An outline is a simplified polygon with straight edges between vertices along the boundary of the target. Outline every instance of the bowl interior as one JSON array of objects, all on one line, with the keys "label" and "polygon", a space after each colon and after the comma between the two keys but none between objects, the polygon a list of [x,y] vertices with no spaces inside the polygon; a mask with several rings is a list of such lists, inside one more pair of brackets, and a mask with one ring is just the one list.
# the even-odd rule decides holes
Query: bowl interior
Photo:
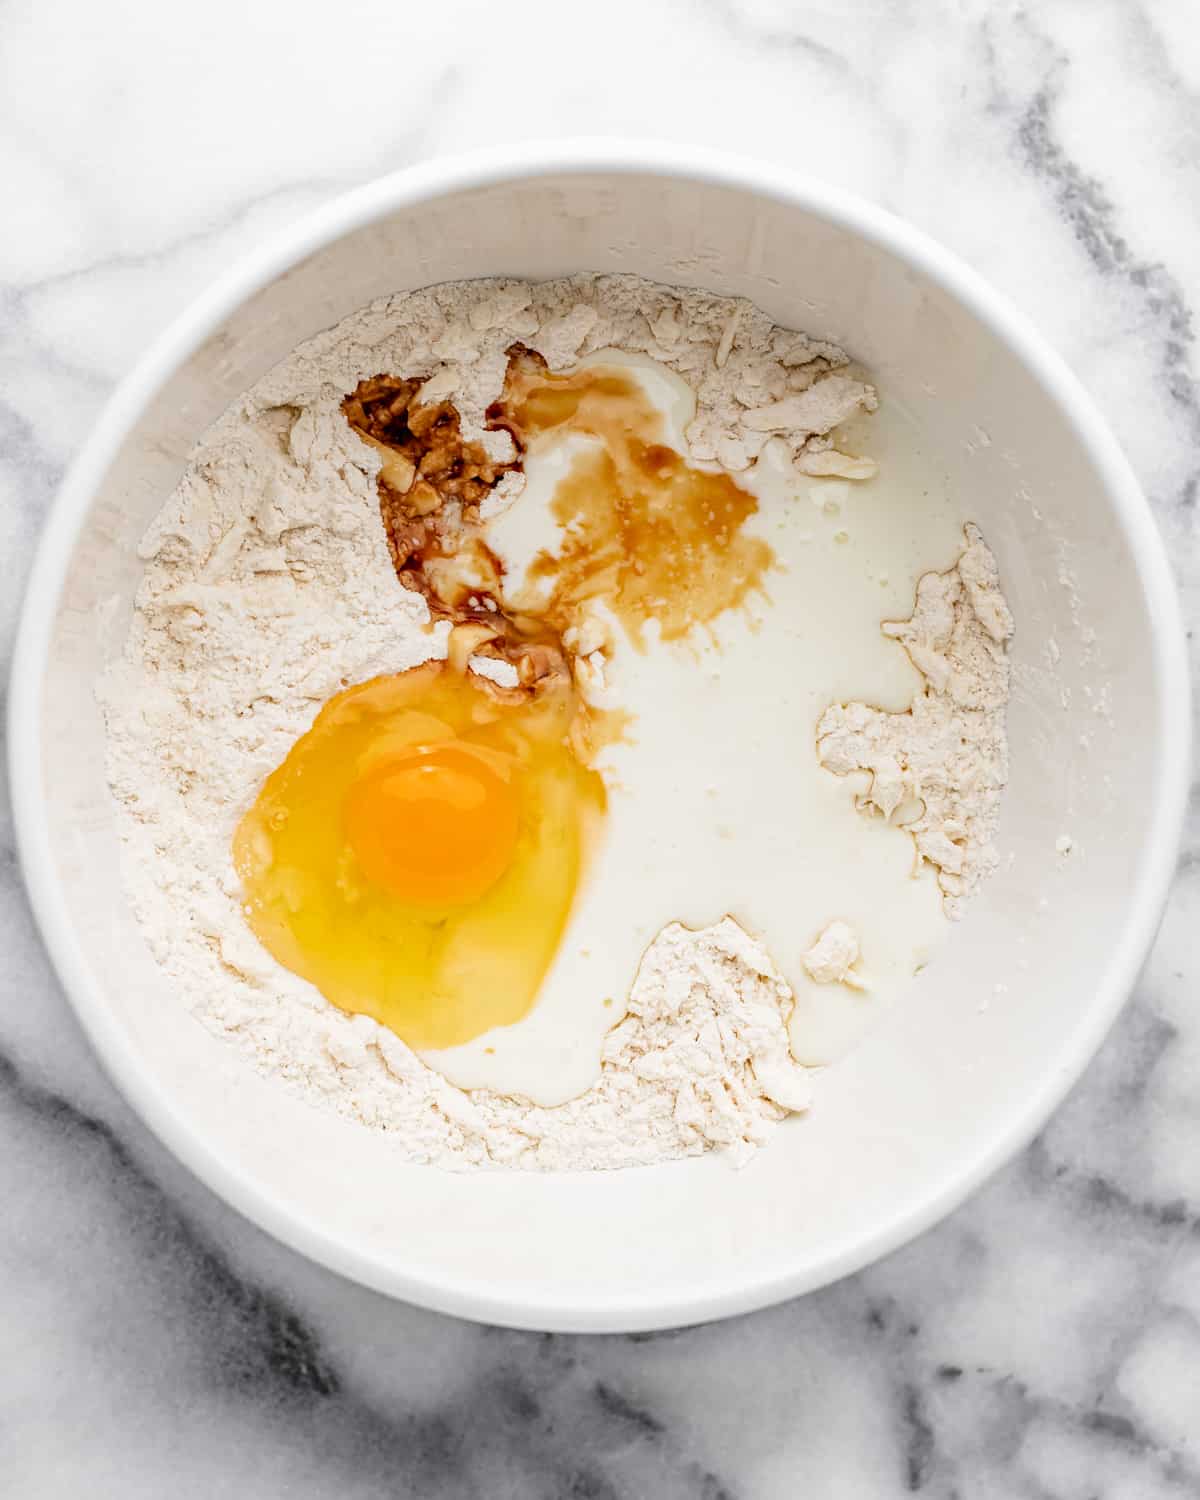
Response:
[{"label": "bowl interior", "polygon": [[[91,497],[71,542],[41,681],[39,768],[47,793],[33,816],[48,837],[50,882],[64,920],[51,932],[85,1020],[133,1100],[192,1166],[254,1218],[308,1252],[372,1284],[434,1306],[537,1327],[650,1327],[714,1314],[819,1284],[893,1244],[950,1204],[1037,1125],[1111,1019],[1114,952],[1145,942],[1128,924],[1129,892],[1157,853],[1164,696],[1136,529],[1119,503],[1116,477],[1034,368],[960,295],[908,257],[803,202],[733,184],[635,171],[565,171],[464,185],[434,198],[403,196],[243,297],[145,399],[104,471],[81,476]],[[616,1174],[455,1176],[398,1162],[385,1138],[303,1104],[190,1019],[153,963],[122,897],[94,681],[122,644],[139,571],[135,543],[179,476],[192,443],[224,407],[295,345],[378,295],[444,280],[505,273],[538,278],[584,269],[625,272],[750,297],[781,323],[842,342],[916,418],[924,449],[995,549],[1017,622],[1011,727],[1012,775],[1002,823],[1003,864],[914,992],[850,1058],[818,1079],[815,1107],[740,1172],[716,1158]],[[1075,841],[1067,859],[1055,849],[1062,833]]]}]

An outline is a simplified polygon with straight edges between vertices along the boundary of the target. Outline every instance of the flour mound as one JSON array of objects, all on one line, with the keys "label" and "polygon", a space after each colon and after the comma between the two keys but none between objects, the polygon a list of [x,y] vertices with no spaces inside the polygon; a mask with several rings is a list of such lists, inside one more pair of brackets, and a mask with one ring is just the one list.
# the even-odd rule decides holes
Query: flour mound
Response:
[{"label": "flour mound", "polygon": [[975,525],[964,528],[965,548],[952,570],[925,574],[919,582],[914,613],[908,621],[884,624],[884,633],[899,641],[926,682],[907,712],[884,712],[859,701],[831,706],[817,725],[820,762],[837,775],[868,770],[873,780],[858,802],[860,811],[889,818],[907,806],[920,805],[919,814],[905,823],[915,842],[918,860],[936,867],[947,916],[960,917],[966,901],[997,862],[993,842],[1008,766],[1005,715],[1011,682],[1007,645],[1013,631],[1012,616],[1000,590],[997,565]]},{"label": "flour mound", "polygon": [[[725,1147],[739,1164],[767,1139],[771,1126],[790,1112],[807,1109],[811,1093],[806,1072],[790,1055],[786,1024],[793,1005],[792,994],[762,948],[729,918],[696,932],[674,923],[665,928],[646,953],[631,992],[628,1013],[606,1038],[599,1082],[579,1098],[549,1109],[485,1090],[459,1091],[434,1074],[436,1106],[445,1131],[428,1145],[429,1159],[445,1164],[577,1170],[645,1165]],[[428,1071],[393,1034],[375,1026],[374,1041],[381,1063],[403,1083],[428,1085]],[[366,1048],[354,1060],[364,1070],[379,1066]]]}]

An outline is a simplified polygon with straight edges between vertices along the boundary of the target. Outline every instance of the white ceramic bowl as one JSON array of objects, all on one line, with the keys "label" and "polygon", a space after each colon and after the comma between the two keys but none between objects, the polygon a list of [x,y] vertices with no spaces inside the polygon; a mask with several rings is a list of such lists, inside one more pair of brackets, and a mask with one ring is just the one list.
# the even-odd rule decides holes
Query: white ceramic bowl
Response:
[{"label": "white ceramic bowl", "polygon": [[[561,148],[529,147],[406,171],[351,194],[228,275],[165,334],[117,392],[62,489],[36,560],[22,622],[10,700],[11,769],[22,861],[43,935],[82,1022],[117,1082],[151,1126],[206,1183],[280,1239],[347,1275],[408,1300],[486,1320],[541,1329],[633,1330],[708,1319],[801,1293],[866,1264],[941,1217],[1033,1135],[1088,1062],[1131,987],[1153,936],[1171,873],[1187,783],[1188,688],[1175,593],[1154,525],[1130,469],[1078,383],[1035,333],[971,272],[918,233],[866,204],[782,171],[674,148],[582,143]],[[1017,622],[1011,780],[1001,829],[1005,862],[914,992],[851,1058],[819,1080],[815,1108],[737,1173],[717,1157],[615,1174],[457,1176],[395,1162],[385,1140],[293,1098],[191,1020],[152,961],[123,901],[94,681],[123,640],[139,570],[134,544],[178,477],[190,446],[225,406],[295,345],[379,294],[498,272],[538,278],[579,270],[618,271],[750,297],[778,321],[844,343],[919,420],[926,449],[994,547]],[[404,1233],[384,1230],[382,1204],[403,1205]]]}]

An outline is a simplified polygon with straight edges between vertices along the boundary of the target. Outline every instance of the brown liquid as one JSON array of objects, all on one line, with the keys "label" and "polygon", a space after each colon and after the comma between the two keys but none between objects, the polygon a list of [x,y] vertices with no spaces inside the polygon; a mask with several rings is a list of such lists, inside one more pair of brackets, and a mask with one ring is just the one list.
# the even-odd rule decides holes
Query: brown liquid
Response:
[{"label": "brown liquid", "polygon": [[440,599],[426,570],[432,557],[450,555],[448,544],[466,542],[478,527],[478,504],[513,465],[491,461],[480,444],[463,439],[459,414],[449,401],[422,406],[415,399],[424,381],[381,375],[363,381],[342,401],[342,410],[353,429],[382,456],[377,482],[381,515],[392,561],[401,582],[430,598],[432,606],[443,605],[442,613],[452,612],[452,601]]},{"label": "brown liquid", "polygon": [[[384,458],[378,481],[381,515],[398,579],[427,598],[432,615],[473,629],[485,639],[475,648],[516,665],[522,693],[537,692],[542,684],[571,679],[563,638],[589,600],[602,598],[640,647],[647,623],[656,620],[662,639],[675,640],[745,602],[775,560],[767,542],[743,535],[742,524],[757,508],[755,498],[725,473],[700,471],[664,442],[664,420],[632,375],[618,366],[590,366],[566,375],[554,375],[536,352],[516,343],[511,348],[502,397],[487,410],[489,428],[509,431],[518,451],[513,462],[492,462],[481,445],[463,438],[458,411],[447,401],[422,407],[415,399],[423,381],[383,375],[362,382],[341,404],[348,421]],[[571,433],[597,438],[604,447],[580,454],[555,492],[551,510],[565,532],[559,554],[540,553],[527,569],[528,586],[517,599],[504,593],[504,565],[488,545],[478,505],[505,473],[522,467],[525,455],[554,444]],[[577,728],[582,742],[595,744],[620,732],[617,720],[605,728],[581,704]]]},{"label": "brown liquid", "polygon": [[531,598],[551,598],[541,613],[561,632],[572,624],[581,603],[600,596],[640,645],[645,623],[656,619],[663,640],[676,640],[730,608],[740,607],[775,561],[767,542],[742,534],[742,524],[757,508],[755,498],[725,473],[699,470],[663,441],[663,418],[634,377],[619,367],[591,366],[567,375],[551,375],[538,355],[512,351],[503,397],[489,409],[489,424],[509,430],[522,453],[534,452],[573,433],[598,438],[605,447],[579,455],[555,492],[551,511],[565,533],[558,554],[540,553],[527,569]]}]

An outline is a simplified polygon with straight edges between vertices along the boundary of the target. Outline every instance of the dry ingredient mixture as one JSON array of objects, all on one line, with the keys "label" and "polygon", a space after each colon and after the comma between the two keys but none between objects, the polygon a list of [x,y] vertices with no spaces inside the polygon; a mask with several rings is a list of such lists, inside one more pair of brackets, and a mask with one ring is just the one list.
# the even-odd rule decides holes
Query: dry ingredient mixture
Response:
[{"label": "dry ingredient mixture", "polygon": [[[449,1167],[608,1168],[659,1161],[722,1146],[744,1156],[786,1113],[807,1107],[809,1079],[787,1047],[792,995],[763,948],[730,919],[698,932],[672,923],[649,948],[632,988],[628,1013],[606,1038],[600,1081],[583,1096],[551,1110],[487,1090],[458,1090],[383,1026],[342,1012],[267,956],[246,927],[229,849],[232,826],[321,705],[345,686],[444,654],[459,615],[442,607],[428,576],[397,587],[412,509],[388,515],[388,482],[411,497],[415,474],[371,438],[371,396],[427,407],[451,400],[475,454],[478,488],[456,497],[456,519],[519,494],[512,435],[485,425],[518,340],[556,371],[606,347],[645,353],[684,376],[697,393],[697,416],[688,431],[692,457],[744,470],[772,437],[785,442],[798,474],[869,478],[872,460],[839,452],[828,433],[876,398],[836,348],[775,327],[752,305],[621,277],[580,277],[536,285],[496,280],[442,286],[378,301],[298,349],[213,425],[140,548],[146,568],[126,652],[101,684],[109,731],[110,779],[121,810],[128,891],[152,952],[198,1018],[248,1051],[258,1066],[369,1125],[393,1132],[404,1157]],[[920,858],[936,866],[950,916],[992,863],[991,839],[1005,773],[1004,710],[1011,625],[988,550],[972,528],[962,557],[951,571],[923,578],[913,619],[884,628],[904,644],[926,685],[907,714],[887,714],[858,703],[831,706],[818,727],[820,760],[834,773],[871,772],[861,812],[907,820]],[[854,986],[857,941],[833,923],[805,960],[814,979]],[[508,683],[541,660],[467,631],[477,669]],[[423,377],[410,391],[372,389],[372,378],[387,370]]]}]

